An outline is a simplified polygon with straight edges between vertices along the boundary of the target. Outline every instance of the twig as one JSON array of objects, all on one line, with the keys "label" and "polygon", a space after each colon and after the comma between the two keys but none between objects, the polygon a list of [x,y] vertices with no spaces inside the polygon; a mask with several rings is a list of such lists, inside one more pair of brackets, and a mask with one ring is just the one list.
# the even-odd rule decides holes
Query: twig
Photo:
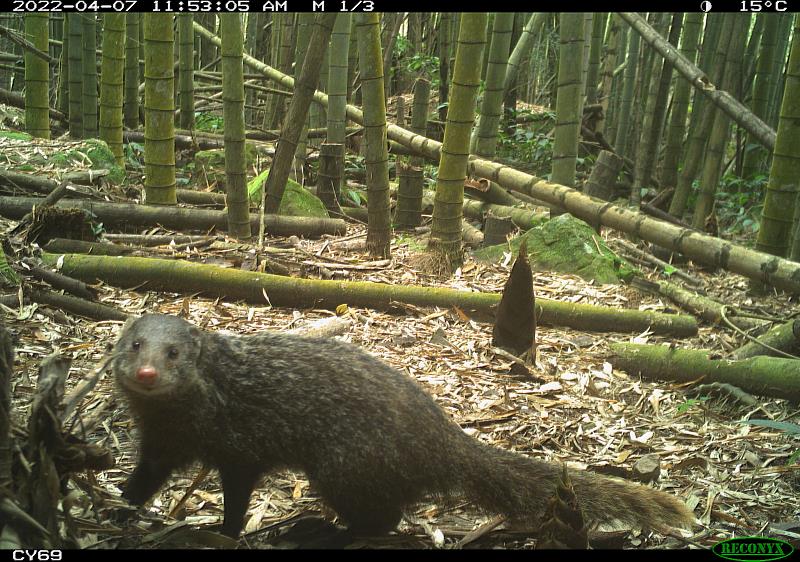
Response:
[{"label": "twig", "polygon": [[720,312],[721,319],[726,325],[750,341],[767,349],[781,356],[792,359],[800,359],[800,358],[784,351],[771,346],[761,341],[742,330],[733,324],[728,318],[726,313],[727,311],[727,305],[723,305]]}]

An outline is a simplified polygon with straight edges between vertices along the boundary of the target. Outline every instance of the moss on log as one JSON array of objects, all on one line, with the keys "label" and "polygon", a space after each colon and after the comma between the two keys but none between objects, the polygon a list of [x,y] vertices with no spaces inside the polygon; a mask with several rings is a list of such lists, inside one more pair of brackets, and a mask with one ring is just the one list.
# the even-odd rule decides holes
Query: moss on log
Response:
[{"label": "moss on log", "polygon": [[611,353],[609,360],[615,367],[626,371],[632,375],[640,375],[645,378],[667,380],[682,383],[693,382],[712,383],[717,382],[731,384],[749,393],[791,400],[797,402],[800,398],[800,362],[790,359],[759,356],[737,361],[724,359],[713,359],[709,350],[693,350],[677,349],[667,346],[620,343],[610,345]]},{"label": "moss on log", "polygon": [[[317,280],[286,277],[174,260],[131,257],[113,257],[66,254],[62,258],[56,254],[43,254],[43,260],[52,266],[62,259],[61,272],[83,280],[98,280],[120,287],[140,286],[145,289],[189,293],[201,292],[210,295],[241,299],[252,303],[288,307],[319,307],[334,309],[341,304],[391,310],[397,303],[446,308],[454,306],[470,314],[491,318],[502,296],[498,293],[469,292],[451,289],[382,284],[378,283]],[[581,330],[605,332],[610,331],[639,333],[645,330],[682,337],[697,334],[697,323],[693,317],[537,299],[537,324],[567,326]]]}]

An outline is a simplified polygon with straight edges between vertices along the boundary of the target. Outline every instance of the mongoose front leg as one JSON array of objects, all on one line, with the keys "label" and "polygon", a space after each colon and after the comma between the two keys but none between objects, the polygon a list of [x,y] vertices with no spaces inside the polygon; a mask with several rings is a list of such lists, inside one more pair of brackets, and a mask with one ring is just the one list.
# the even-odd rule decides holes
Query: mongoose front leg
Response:
[{"label": "mongoose front leg", "polygon": [[170,475],[174,467],[170,464],[158,461],[153,457],[143,454],[137,466],[128,480],[125,487],[122,497],[132,504],[137,505],[142,505],[161,487]]},{"label": "mongoose front leg", "polygon": [[260,475],[259,473],[246,468],[226,466],[219,468],[224,494],[224,522],[221,530],[223,534],[236,538],[238,537],[244,525],[244,519],[251,495]]}]

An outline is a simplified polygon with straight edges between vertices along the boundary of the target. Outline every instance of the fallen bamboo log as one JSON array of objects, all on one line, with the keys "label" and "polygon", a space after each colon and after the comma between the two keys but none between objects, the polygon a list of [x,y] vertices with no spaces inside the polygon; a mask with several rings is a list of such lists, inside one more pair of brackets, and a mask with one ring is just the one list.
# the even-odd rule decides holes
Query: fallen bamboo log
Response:
[{"label": "fallen bamboo log", "polygon": [[618,343],[610,345],[611,354],[608,359],[613,366],[626,371],[631,375],[654,379],[667,380],[681,383],[700,382],[704,384],[717,382],[730,384],[750,393],[796,401],[800,400],[800,362],[792,359],[758,356],[738,361],[723,359],[712,359],[712,351],[677,349],[667,346]]},{"label": "fallen bamboo log", "polygon": [[[55,206],[65,208],[79,208],[91,212],[105,225],[119,227],[134,225],[143,226],[161,225],[167,228],[178,230],[195,230],[208,231],[212,229],[227,230],[227,216],[226,211],[195,209],[172,206],[156,206],[125,203],[114,203],[69,199],[62,199]],[[346,223],[340,219],[301,217],[273,215],[265,215],[265,226],[267,233],[277,236],[287,236],[294,235],[316,238],[325,234],[334,235],[342,235],[346,233]],[[35,206],[42,202],[43,198],[17,197],[0,197],[0,215],[15,220],[20,219]],[[258,230],[259,218],[258,213],[250,213],[251,228]]]},{"label": "fallen bamboo log", "polygon": [[[244,300],[250,303],[299,308],[318,307],[335,310],[341,304],[391,310],[399,303],[430,307],[457,307],[463,312],[491,318],[501,298],[500,293],[482,293],[443,288],[433,288],[365,282],[349,282],[293,278],[175,260],[129,257],[115,257],[45,253],[42,259],[47,264],[61,263],[61,273],[86,281],[98,280],[120,287],[140,286],[145,289],[193,294],[199,292],[209,295]],[[622,309],[536,298],[537,324],[567,326],[582,330],[605,332],[610,331],[640,333],[646,330],[681,337],[697,334],[697,322],[692,316]]]}]

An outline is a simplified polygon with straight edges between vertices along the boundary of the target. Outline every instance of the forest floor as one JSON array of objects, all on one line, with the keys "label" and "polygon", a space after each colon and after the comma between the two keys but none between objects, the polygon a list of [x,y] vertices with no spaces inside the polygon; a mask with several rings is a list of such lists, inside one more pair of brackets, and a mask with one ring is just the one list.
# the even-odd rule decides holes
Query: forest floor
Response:
[{"label": "forest floor", "polygon": [[[595,546],[635,548],[707,547],[734,536],[769,535],[788,540],[798,537],[800,465],[789,458],[800,448],[800,437],[776,429],[747,425],[745,419],[797,420],[798,407],[782,399],[758,398],[758,406],[748,406],[729,396],[698,396],[690,385],[645,381],[616,369],[608,360],[610,343],[630,341],[711,350],[723,356],[745,342],[737,333],[702,323],[698,336],[681,340],[649,333],[589,333],[561,327],[538,326],[538,366],[526,371],[492,349],[492,324],[477,321],[458,308],[424,309],[398,303],[392,314],[359,307],[342,312],[351,325],[341,339],[356,344],[417,380],[466,432],[483,441],[540,459],[617,476],[630,476],[632,466],[645,455],[654,455],[662,467],[656,486],[685,500],[700,521],[694,531],[665,535],[633,529],[623,533],[600,529],[593,534]],[[196,468],[175,475],[146,508],[121,524],[117,515],[126,506],[119,489],[135,465],[135,428],[108,375],[102,379],[80,408],[81,417],[97,422],[87,439],[111,450],[117,466],[103,472],[74,474],[70,486],[81,491],[70,508],[69,534],[87,548],[237,546],[231,539],[201,530],[222,520],[223,504],[220,483],[215,474],[198,480]],[[349,224],[346,238],[306,239],[269,237],[266,245],[280,249],[277,258],[297,276],[454,288],[467,291],[501,292],[514,260],[510,253],[497,263],[478,263],[467,255],[463,266],[446,280],[415,269],[413,256],[424,246],[420,236],[398,233],[393,240],[391,260],[376,262],[363,252],[364,226]],[[89,378],[120,330],[122,322],[86,320],[45,306],[30,305],[4,309],[5,324],[15,336],[16,357],[13,382],[13,419],[24,425],[34,396],[37,368],[54,350],[73,358],[67,389]],[[121,289],[97,284],[100,301],[131,314],[158,312],[182,315],[202,328],[247,334],[265,330],[285,331],[335,314],[327,310],[291,310],[192,296]],[[507,529],[466,502],[446,509],[427,503],[408,513],[394,535],[351,543],[350,547],[533,547],[532,533]],[[275,546],[309,546],[306,538],[284,534],[301,515],[319,513],[330,519],[302,473],[284,472],[268,476],[252,495],[242,546],[252,548]],[[534,290],[538,297],[621,308],[678,313],[675,305],[625,285],[598,285],[570,275],[534,271]],[[747,279],[724,271],[711,272],[688,264],[679,266],[703,282],[702,287],[711,298],[784,321],[800,312],[797,302],[781,293],[749,297]],[[231,267],[253,267],[253,253],[162,246],[157,255]],[[612,247],[620,235],[606,229],[602,235]],[[2,219],[4,232],[16,223]]]}]

